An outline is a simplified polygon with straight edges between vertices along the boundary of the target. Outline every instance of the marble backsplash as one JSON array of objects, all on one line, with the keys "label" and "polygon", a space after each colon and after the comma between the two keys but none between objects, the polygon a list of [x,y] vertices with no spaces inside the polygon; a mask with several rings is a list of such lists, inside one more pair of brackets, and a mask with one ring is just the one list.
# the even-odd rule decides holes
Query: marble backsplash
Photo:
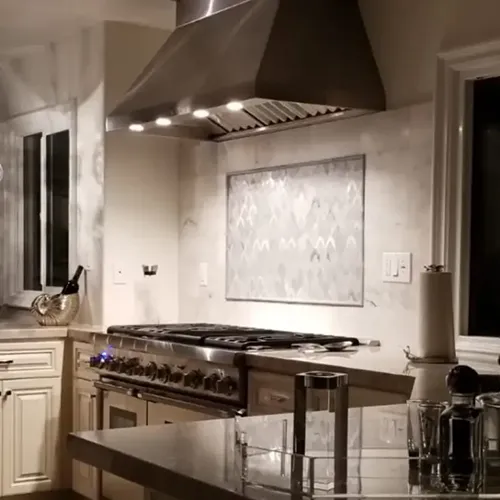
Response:
[{"label": "marble backsplash", "polygon": [[[405,346],[416,336],[416,319],[419,272],[428,261],[430,242],[430,210],[432,139],[432,104],[428,103],[388,112],[217,144],[209,143],[185,144],[181,154],[180,189],[179,288],[180,321],[209,321],[335,334],[370,336]],[[365,203],[364,308],[313,305],[245,302],[229,302],[225,300],[226,244],[226,176],[231,173],[351,155],[366,154]],[[413,279],[410,285],[382,282],[382,253],[399,251],[413,253]],[[200,263],[206,263],[208,286],[200,286]]]},{"label": "marble backsplash", "polygon": [[364,165],[364,157],[360,155],[301,164],[293,164],[276,168],[228,175],[227,195],[226,299],[231,300],[249,300],[274,302],[354,306],[363,304]]}]

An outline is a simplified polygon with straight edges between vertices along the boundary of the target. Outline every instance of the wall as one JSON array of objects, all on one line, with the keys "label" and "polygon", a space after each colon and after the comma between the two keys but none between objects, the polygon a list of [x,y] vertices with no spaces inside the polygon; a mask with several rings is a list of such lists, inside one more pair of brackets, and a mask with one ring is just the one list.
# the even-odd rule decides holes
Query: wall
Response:
[{"label": "wall", "polygon": [[[371,336],[405,346],[416,334],[416,313],[419,270],[427,263],[429,244],[431,156],[432,150],[432,106],[428,103],[398,110],[310,127],[218,144],[207,143],[183,148],[181,153],[180,194],[179,299],[181,321],[213,321],[326,333]],[[225,176],[229,172],[356,154],[366,153],[365,244],[365,306],[360,308],[295,305],[249,302],[225,302]],[[382,283],[382,252],[407,251],[413,253],[414,278],[411,285]],[[200,287],[198,271],[200,262],[208,262],[208,288]]]},{"label": "wall", "polygon": [[480,43],[494,39],[500,39],[500,25],[497,21],[500,14],[500,2],[492,0],[359,0],[360,6],[365,24],[386,90],[388,108],[395,108],[429,101],[432,97],[435,80],[436,54],[440,51]]},{"label": "wall", "polygon": [[[104,286],[104,324],[172,322],[177,321],[178,312],[177,285],[178,251],[178,141],[158,137],[137,135],[126,132],[113,132],[106,135],[105,195],[106,199],[105,219]],[[158,275],[151,277],[143,277],[142,264],[159,266]],[[115,283],[117,271],[123,271],[123,283]]]},{"label": "wall", "polygon": [[[104,275],[104,324],[120,323],[175,322],[178,317],[177,271],[178,265],[178,172],[179,141],[123,131],[106,133],[105,154]],[[105,32],[105,108],[109,112],[129,88],[139,73],[150,60],[169,35],[168,31],[124,23],[107,22]],[[160,267],[156,277],[143,277],[142,264],[156,264]],[[118,272],[123,273],[123,279],[115,279]]]},{"label": "wall", "polygon": [[[76,100],[77,107],[76,118],[77,165],[76,172],[77,181],[76,200],[77,207],[76,228],[76,254],[69,266],[74,267],[80,262],[90,269],[83,281],[83,300],[79,318],[81,322],[99,324],[102,320],[102,296],[103,194],[103,173],[104,101],[103,80],[104,76],[103,55],[104,29],[101,25],[80,32],[76,35],[59,43],[30,49],[27,53],[0,61],[0,79],[4,99],[2,106],[8,117],[17,117],[36,111],[42,111],[39,115],[44,116],[43,110],[53,106],[65,104],[72,99]],[[13,263],[4,261],[0,270],[0,275],[7,276],[6,269],[13,269]],[[4,202],[13,193],[6,192],[6,182],[1,187]],[[4,230],[14,219],[12,215],[4,216]],[[4,300],[15,291],[4,286]],[[8,231],[10,238],[15,237],[15,228]],[[15,130],[18,137],[23,135],[23,130]]]}]

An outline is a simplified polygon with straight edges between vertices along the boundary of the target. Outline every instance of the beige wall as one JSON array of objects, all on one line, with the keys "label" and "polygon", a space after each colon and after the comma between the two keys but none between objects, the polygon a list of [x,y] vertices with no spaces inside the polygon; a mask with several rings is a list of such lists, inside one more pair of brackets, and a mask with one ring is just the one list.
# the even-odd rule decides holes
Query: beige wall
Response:
[{"label": "beige wall", "polygon": [[435,78],[436,54],[441,51],[500,38],[500,2],[496,0],[359,0],[365,24],[386,90],[388,108],[395,108],[411,104],[428,101],[432,98]]},{"label": "beige wall", "polygon": [[[113,132],[106,135],[104,239],[104,324],[121,323],[176,322],[178,314],[177,274],[178,262],[178,141],[126,132]],[[158,275],[153,277],[143,277],[142,264],[159,266]],[[124,283],[120,284],[115,283],[115,275],[118,269],[123,271]]]},{"label": "beige wall", "polygon": [[106,113],[111,112],[113,108],[129,89],[139,74],[150,61],[170,34],[172,30],[166,30],[146,27],[128,23],[112,22],[105,22],[105,72],[106,76],[105,97]]},{"label": "beige wall", "polygon": [[[104,274],[104,324],[121,323],[173,322],[178,319],[177,270],[178,224],[178,163],[179,141],[122,131],[106,133],[105,150]],[[124,95],[139,73],[150,60],[169,35],[169,31],[116,22],[106,22],[105,29],[105,108],[108,113]],[[158,275],[150,278],[144,278],[141,265],[159,265]],[[115,273],[122,270],[125,283],[117,284]]]}]

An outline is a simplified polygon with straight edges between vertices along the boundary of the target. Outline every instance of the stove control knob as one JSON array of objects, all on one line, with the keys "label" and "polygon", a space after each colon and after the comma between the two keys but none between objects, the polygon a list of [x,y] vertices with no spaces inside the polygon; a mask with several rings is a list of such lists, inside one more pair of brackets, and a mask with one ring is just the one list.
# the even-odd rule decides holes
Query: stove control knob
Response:
[{"label": "stove control knob", "polygon": [[121,365],[123,365],[125,360],[124,359],[123,357],[116,357],[118,358],[113,358],[110,362],[108,366],[109,366],[109,370],[114,372],[118,372]]},{"label": "stove control knob", "polygon": [[169,366],[167,364],[163,364],[159,366],[157,373],[157,379],[162,382],[166,383],[169,379],[171,374],[171,370]]},{"label": "stove control knob", "polygon": [[89,360],[89,365],[90,367],[95,368],[100,367],[101,363],[101,356],[91,356]]},{"label": "stove control knob", "polygon": [[137,363],[131,369],[132,375],[139,376],[144,376],[145,374],[145,368],[138,360]]},{"label": "stove control knob", "polygon": [[144,372],[145,376],[151,380],[155,380],[157,376],[158,372],[158,368],[156,363],[154,362],[149,362],[146,366]]},{"label": "stove control knob", "polygon": [[211,391],[216,392],[217,385],[221,379],[222,377],[217,373],[212,373],[212,374],[203,378],[203,389],[206,391]]},{"label": "stove control knob", "polygon": [[184,376],[183,371],[178,368],[171,373],[170,377],[170,381],[174,383],[180,383],[182,380]]},{"label": "stove control knob", "polygon": [[217,382],[216,388],[216,392],[220,394],[224,394],[230,396],[237,388],[237,382],[230,376],[224,376],[221,380]]},{"label": "stove control knob", "polygon": [[100,365],[100,368],[106,370],[111,371],[111,367],[114,360],[115,359],[111,356],[106,356],[108,357],[103,358]]},{"label": "stove control knob", "polygon": [[184,376],[184,386],[194,388],[196,388],[202,384],[204,379],[203,373],[198,369],[194,370],[192,370]]},{"label": "stove control knob", "polygon": [[117,366],[116,371],[119,373],[126,373],[128,368],[129,360],[125,358],[118,358],[117,362]]},{"label": "stove control knob", "polygon": [[123,371],[125,374],[130,375],[136,375],[135,371],[137,367],[140,363],[138,358],[131,358],[127,360],[126,360],[124,364]]}]

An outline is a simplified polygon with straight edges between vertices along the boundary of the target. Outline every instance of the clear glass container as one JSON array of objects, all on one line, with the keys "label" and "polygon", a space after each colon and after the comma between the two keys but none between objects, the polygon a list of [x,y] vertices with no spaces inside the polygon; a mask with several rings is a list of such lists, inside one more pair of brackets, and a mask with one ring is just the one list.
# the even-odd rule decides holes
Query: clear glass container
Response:
[{"label": "clear glass container", "polygon": [[485,490],[489,493],[500,493],[500,393],[486,393],[479,395],[476,399],[477,404],[483,409],[483,441],[485,466],[484,470],[485,480]]},{"label": "clear glass container", "polygon": [[475,406],[474,394],[452,394],[452,401],[450,406],[442,412],[439,424],[440,452],[439,474],[445,491],[456,492],[460,491],[474,493],[478,492],[482,485],[484,473],[483,468],[484,464],[483,457],[483,409]]}]

